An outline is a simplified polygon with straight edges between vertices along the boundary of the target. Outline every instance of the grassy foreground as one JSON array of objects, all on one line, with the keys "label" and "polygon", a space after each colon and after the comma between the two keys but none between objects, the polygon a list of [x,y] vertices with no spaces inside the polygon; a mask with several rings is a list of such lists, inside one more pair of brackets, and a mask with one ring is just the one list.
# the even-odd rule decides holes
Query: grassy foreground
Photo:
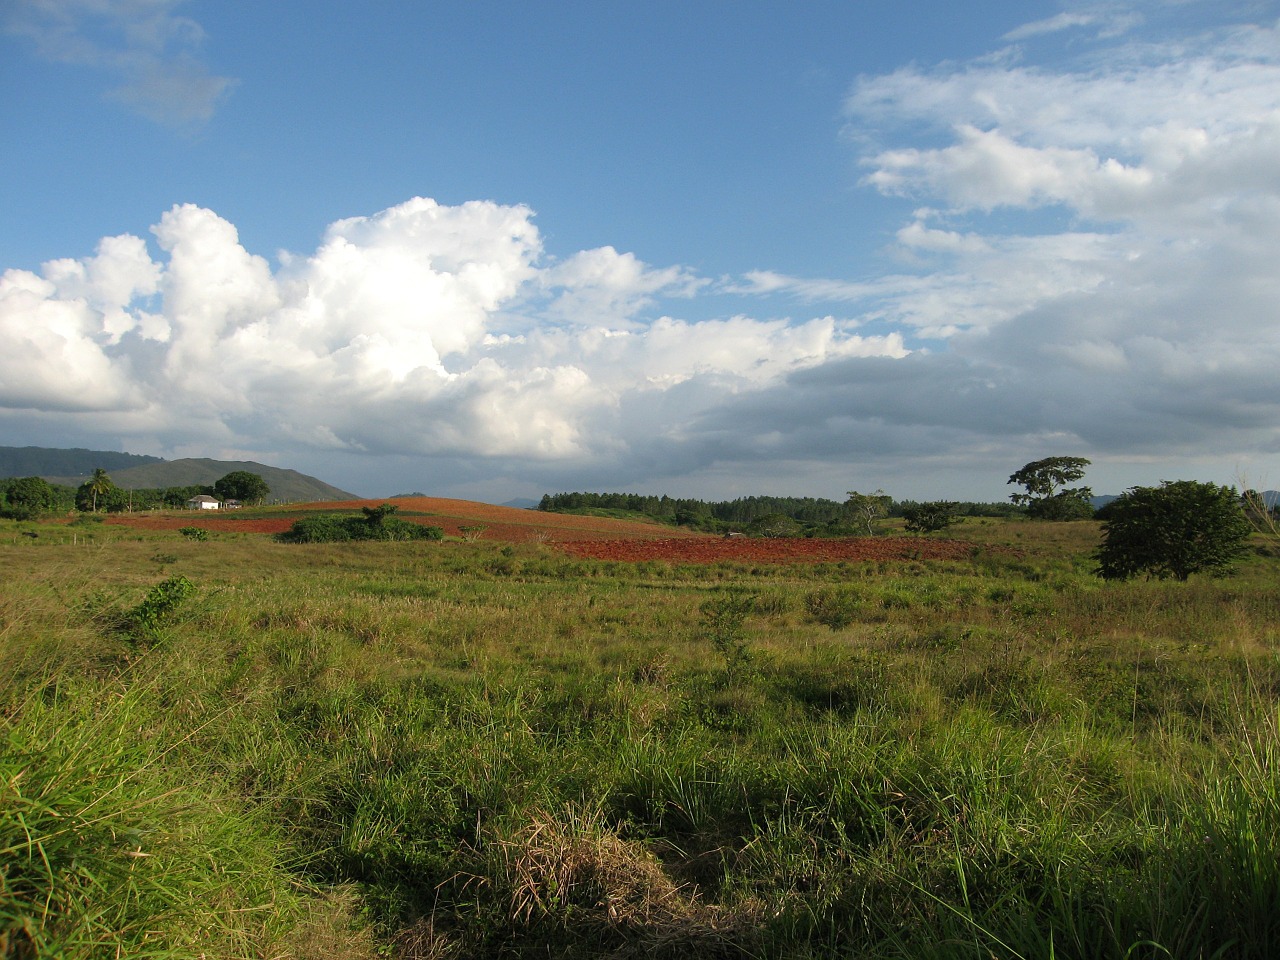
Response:
[{"label": "grassy foreground", "polygon": [[0,943],[5,957],[858,957],[1261,958],[1280,954],[1280,560],[1264,540],[1231,579],[1105,584],[1091,575],[1097,525],[981,521],[951,531],[975,545],[967,561],[734,567],[570,560],[547,545],[474,542],[285,545],[257,535],[216,534],[207,542],[104,526],[65,541],[49,527],[0,525]]}]

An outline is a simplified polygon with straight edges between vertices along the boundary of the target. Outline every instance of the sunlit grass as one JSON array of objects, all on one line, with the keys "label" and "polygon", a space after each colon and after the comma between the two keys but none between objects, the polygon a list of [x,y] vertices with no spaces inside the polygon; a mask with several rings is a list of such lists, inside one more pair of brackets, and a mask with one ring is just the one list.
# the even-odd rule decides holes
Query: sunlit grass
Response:
[{"label": "sunlit grass", "polygon": [[[379,947],[405,957],[520,955],[1029,957],[1264,956],[1280,934],[1279,561],[1257,552],[1232,579],[1104,584],[1091,574],[1096,525],[969,522],[950,532],[978,547],[968,561],[783,566],[627,564],[571,560],[547,545],[476,542],[285,545],[261,536],[219,534],[205,542],[96,526],[88,544],[62,528],[0,523],[0,562],[13,571],[0,590],[0,825],[4,856],[0,925],[9,956],[368,956]],[[129,620],[159,585],[182,576],[195,586],[142,635]],[[714,619],[750,597],[736,626]]]}]

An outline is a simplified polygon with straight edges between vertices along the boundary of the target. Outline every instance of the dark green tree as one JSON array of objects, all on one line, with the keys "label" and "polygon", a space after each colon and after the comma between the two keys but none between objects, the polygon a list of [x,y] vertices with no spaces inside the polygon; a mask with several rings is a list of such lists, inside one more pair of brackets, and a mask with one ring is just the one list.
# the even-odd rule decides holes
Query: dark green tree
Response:
[{"label": "dark green tree", "polygon": [[161,503],[165,506],[180,509],[185,508],[189,499],[201,495],[214,496],[214,491],[212,485],[188,485],[163,488],[159,491]]},{"label": "dark green tree", "polygon": [[958,522],[960,518],[958,514],[959,502],[943,501],[915,503],[903,507],[902,514],[905,520],[905,527],[908,531],[926,533],[942,530]]},{"label": "dark green tree", "polygon": [[1103,523],[1103,541],[1096,555],[1099,575],[1106,579],[1127,579],[1142,574],[1161,579],[1187,580],[1192,573],[1203,572],[1219,575],[1225,572],[1239,555],[1252,529],[1235,488],[1193,481],[1165,481],[1158,487],[1134,487],[1106,506]]},{"label": "dark green tree", "polygon": [[5,493],[6,513],[16,518],[25,519],[53,509],[57,501],[57,496],[52,486],[44,478],[32,476],[8,481]]},{"label": "dark green tree", "polygon": [[1012,502],[1027,506],[1029,515],[1036,519],[1053,520],[1087,519],[1093,512],[1091,504],[1092,492],[1088,486],[1070,487],[1066,485],[1081,480],[1090,461],[1084,458],[1059,456],[1028,463],[1009,477],[1008,483],[1023,486],[1026,492],[1010,495]]},{"label": "dark green tree", "polygon": [[386,528],[386,519],[398,510],[398,505],[385,502],[375,507],[362,506],[361,508],[365,522],[370,530],[380,531]]},{"label": "dark green tree", "polygon": [[77,509],[83,510],[88,509],[96,513],[100,504],[116,489],[115,485],[104,468],[96,468],[89,479],[77,491],[76,503]]},{"label": "dark green tree", "polygon": [[214,483],[214,495],[224,500],[235,500],[245,503],[254,504],[261,503],[270,492],[269,486],[261,476],[247,471],[232,471]]}]

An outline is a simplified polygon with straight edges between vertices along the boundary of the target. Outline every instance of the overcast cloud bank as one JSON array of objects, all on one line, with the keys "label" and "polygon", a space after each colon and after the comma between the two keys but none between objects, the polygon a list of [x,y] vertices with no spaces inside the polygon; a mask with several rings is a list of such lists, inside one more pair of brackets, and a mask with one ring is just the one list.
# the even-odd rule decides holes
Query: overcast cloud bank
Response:
[{"label": "overcast cloud bank", "polygon": [[[1127,41],[1116,21],[1098,22],[1090,52],[1060,70],[1023,66],[1016,44],[981,60],[859,78],[845,102],[846,139],[859,157],[866,187],[904,202],[895,274],[855,279],[793,277],[763,270],[717,279],[608,248],[549,253],[530,208],[479,201],[449,207],[424,198],[332,224],[315,252],[263,256],[240,245],[235,227],[213,211],[181,203],[162,215],[149,237],[105,237],[93,255],[5,273],[0,285],[0,424],[29,442],[112,437],[131,452],[239,456],[299,467],[370,495],[412,488],[495,497],[571,487],[647,489],[712,496],[771,491],[838,496],[847,488],[881,486],[898,496],[1000,498],[1004,476],[1028,460],[1059,453],[1093,457],[1095,489],[1154,481],[1199,462],[1210,479],[1229,480],[1234,469],[1280,478],[1280,270],[1280,38],[1275,24],[1244,26],[1164,44]],[[681,319],[682,304],[730,295],[760,308],[701,320]],[[1092,25],[1082,14],[1034,23],[1005,37],[1017,43]],[[987,484],[955,487],[955,480],[992,461],[1008,465]]]}]

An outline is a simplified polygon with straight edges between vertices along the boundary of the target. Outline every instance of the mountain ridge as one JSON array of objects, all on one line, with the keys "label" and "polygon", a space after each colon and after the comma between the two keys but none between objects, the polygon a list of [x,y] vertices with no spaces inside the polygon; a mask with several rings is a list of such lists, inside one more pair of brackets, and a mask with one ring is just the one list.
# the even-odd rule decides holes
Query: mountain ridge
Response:
[{"label": "mountain ridge", "polygon": [[0,477],[39,476],[52,483],[77,487],[99,468],[106,470],[115,484],[122,489],[162,488],[184,486],[211,485],[228,473],[243,470],[262,476],[270,488],[269,501],[359,500],[358,495],[292,469],[276,467],[252,461],[224,461],[207,458],[186,458],[174,460],[110,451],[95,451],[82,448],[0,447]]}]

